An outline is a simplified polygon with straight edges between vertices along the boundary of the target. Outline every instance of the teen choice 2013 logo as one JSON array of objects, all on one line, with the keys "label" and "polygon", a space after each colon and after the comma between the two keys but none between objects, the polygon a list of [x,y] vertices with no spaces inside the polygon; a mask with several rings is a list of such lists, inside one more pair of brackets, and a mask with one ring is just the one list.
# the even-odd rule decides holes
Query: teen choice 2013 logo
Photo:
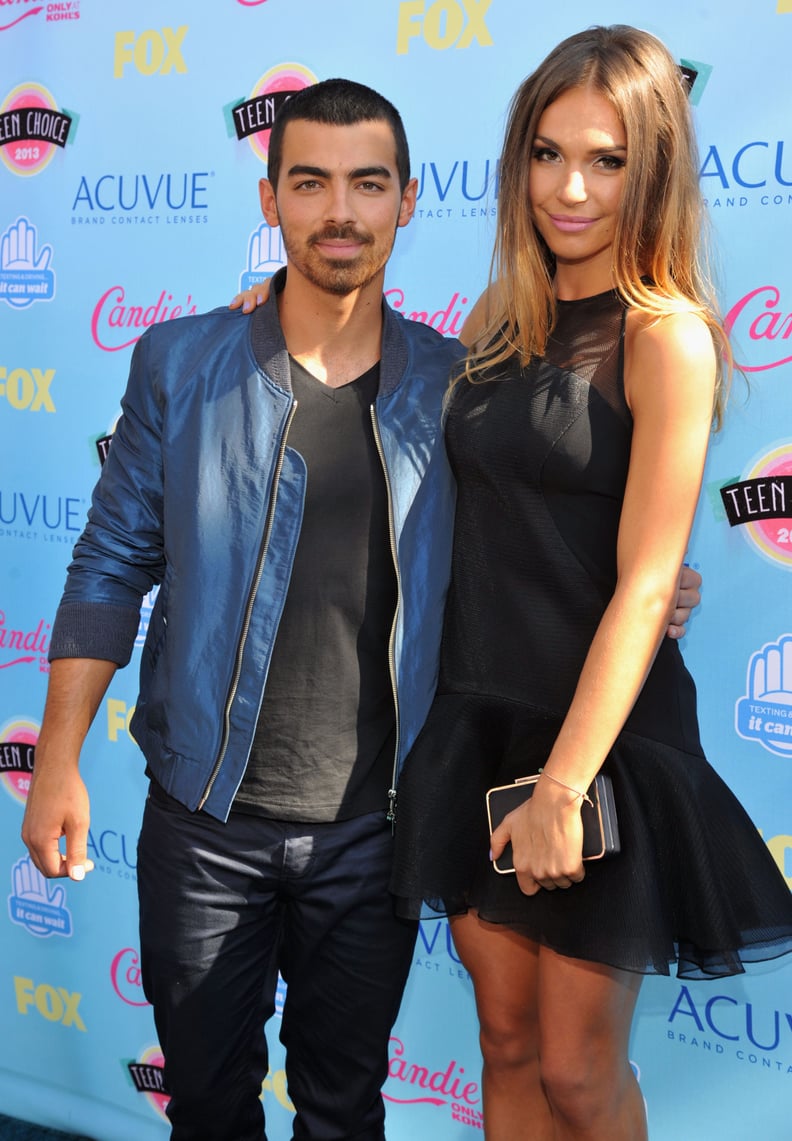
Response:
[{"label": "teen choice 2013 logo", "polygon": [[39,726],[30,719],[19,717],[8,722],[0,728],[0,781],[12,798],[24,806],[26,802],[33,768],[33,760],[38,736]]},{"label": "teen choice 2013 logo", "polygon": [[43,86],[34,82],[26,82],[15,87],[0,105],[0,158],[13,173],[25,177],[37,175],[49,164],[58,147],[63,148],[68,143],[74,116],[59,109],[51,93]]},{"label": "teen choice 2013 logo", "polygon": [[276,114],[291,95],[318,82],[317,78],[306,66],[296,63],[282,63],[272,67],[258,80],[248,98],[231,106],[230,115],[235,135],[240,141],[246,139],[254,153],[262,162],[267,162],[270,133]]},{"label": "teen choice 2013 logo", "polygon": [[749,463],[741,479],[719,490],[730,526],[740,526],[745,537],[764,558],[787,569],[792,569],[792,440],[786,440],[776,444]]}]

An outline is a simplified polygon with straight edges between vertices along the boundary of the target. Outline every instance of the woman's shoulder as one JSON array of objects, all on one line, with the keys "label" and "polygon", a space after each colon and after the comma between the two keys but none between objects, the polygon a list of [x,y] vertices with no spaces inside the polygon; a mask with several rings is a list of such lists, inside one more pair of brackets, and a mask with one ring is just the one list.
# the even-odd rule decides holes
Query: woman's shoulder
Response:
[{"label": "woman's shoulder", "polygon": [[635,395],[654,389],[658,397],[660,389],[681,394],[686,391],[692,380],[702,381],[716,374],[716,348],[711,329],[703,314],[693,306],[680,306],[664,313],[654,313],[633,307],[628,310],[625,335],[625,393],[632,408]]},{"label": "woman's shoulder", "polygon": [[713,350],[713,337],[708,322],[700,310],[693,305],[676,304],[665,311],[650,311],[635,307],[628,308],[626,323],[626,336],[629,344],[641,351],[648,352],[675,352],[692,353],[707,352],[711,354]]}]

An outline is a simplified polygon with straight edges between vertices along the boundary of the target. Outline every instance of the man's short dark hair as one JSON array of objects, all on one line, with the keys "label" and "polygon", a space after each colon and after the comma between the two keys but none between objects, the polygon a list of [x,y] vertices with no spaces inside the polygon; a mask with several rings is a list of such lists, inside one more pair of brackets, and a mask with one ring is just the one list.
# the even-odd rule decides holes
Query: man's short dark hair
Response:
[{"label": "man's short dark hair", "polygon": [[350,126],[361,122],[384,121],[390,125],[395,141],[397,169],[401,191],[405,189],[410,176],[410,164],[408,144],[401,116],[393,104],[377,92],[367,86],[342,78],[331,78],[305,88],[292,95],[278,111],[271,131],[268,150],[268,178],[274,190],[277,190],[285,128],[290,121],[299,120],[338,126]]}]

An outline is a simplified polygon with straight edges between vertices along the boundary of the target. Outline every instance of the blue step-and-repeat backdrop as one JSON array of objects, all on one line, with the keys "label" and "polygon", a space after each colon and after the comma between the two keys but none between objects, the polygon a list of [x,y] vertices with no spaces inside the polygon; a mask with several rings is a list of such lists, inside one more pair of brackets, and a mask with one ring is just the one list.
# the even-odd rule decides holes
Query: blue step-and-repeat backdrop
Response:
[{"label": "blue step-and-repeat backdrop", "polygon": [[[137,657],[112,683],[84,750],[83,769],[92,793],[91,853],[97,868],[84,884],[42,881],[18,837],[46,687],[48,638],[66,567],[118,413],[133,344],[148,325],[225,304],[239,288],[267,277],[284,260],[280,237],[261,221],[256,188],[267,161],[266,96],[340,74],[368,83],[390,97],[403,112],[420,192],[415,220],[400,234],[385,284],[394,307],[453,336],[486,281],[498,195],[498,157],[507,102],[518,83],[559,39],[592,23],[635,23],[659,35],[697,75],[692,93],[701,148],[701,182],[714,225],[722,305],[748,385],[738,378],[726,429],[713,444],[689,557],[705,578],[704,600],[683,647],[700,689],[703,736],[709,756],[746,805],[778,864],[792,884],[792,453],[792,0],[664,0],[568,0],[560,6],[513,0],[174,0],[0,0],[0,885],[8,901],[0,922],[0,1110],[109,1141],[143,1141],[167,1136],[160,1050],[140,985],[136,922],[135,847],[146,780],[128,725],[137,694]],[[792,965],[775,964],[747,977],[709,984],[650,978],[643,990],[630,1052],[645,1096],[653,1141],[782,1141],[792,1136]],[[407,995],[392,1039],[387,1095],[389,1137],[463,1141],[482,1128],[480,1066],[472,989],[443,921],[422,925]],[[291,1114],[276,1016],[270,1028],[272,1067],[263,1094],[272,1141],[291,1137]],[[141,643],[152,598],[141,614]]]}]

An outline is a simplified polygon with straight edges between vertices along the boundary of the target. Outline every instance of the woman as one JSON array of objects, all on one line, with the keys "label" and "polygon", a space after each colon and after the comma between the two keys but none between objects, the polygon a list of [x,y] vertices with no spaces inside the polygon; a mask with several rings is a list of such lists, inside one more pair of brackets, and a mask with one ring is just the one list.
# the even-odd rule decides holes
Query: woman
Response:
[{"label": "woman", "polygon": [[[743,961],[774,957],[792,948],[792,896],[753,824],[703,757],[697,730],[694,688],[675,643],[663,638],[699,494],[710,427],[721,419],[725,340],[697,254],[702,216],[691,118],[680,72],[659,40],[632,27],[594,28],[564,40],[520,87],[512,102],[501,166],[495,285],[476,307],[465,335],[474,346],[449,398],[445,438],[459,487],[452,577],[437,698],[400,779],[394,891],[412,915],[424,900],[450,915],[455,944],[474,981],[484,1061],[485,1132],[490,1141],[635,1140],[647,1135],[642,1097],[628,1061],[628,1037],[642,976],[650,972],[702,978],[741,972]],[[581,808],[599,770],[613,779],[622,853],[583,866]],[[488,837],[485,790],[539,772],[531,797]],[[511,843],[517,875],[499,875],[491,864]]]},{"label": "woman", "polygon": [[[495,279],[464,329],[471,353],[448,398],[447,442],[459,487],[452,586],[448,597],[439,693],[400,780],[393,889],[407,914],[418,915],[427,901],[450,918],[457,949],[475,984],[484,1062],[485,1132],[490,1141],[636,1141],[647,1134],[642,1099],[628,1062],[627,1042],[641,979],[648,971],[706,978],[740,971],[743,959],[768,958],[792,948],[792,897],[755,828],[701,754],[693,686],[673,641],[663,638],[697,501],[711,422],[720,418],[723,337],[696,254],[702,213],[690,116],[678,69],[657,39],[630,28],[596,28],[564,41],[520,88],[513,99],[502,160]],[[622,853],[582,865],[582,798],[600,768],[613,779]],[[485,790],[541,771],[533,796],[488,837]],[[491,865],[510,841],[517,873],[500,876]],[[255,290],[236,301],[248,309],[261,298]]]}]

